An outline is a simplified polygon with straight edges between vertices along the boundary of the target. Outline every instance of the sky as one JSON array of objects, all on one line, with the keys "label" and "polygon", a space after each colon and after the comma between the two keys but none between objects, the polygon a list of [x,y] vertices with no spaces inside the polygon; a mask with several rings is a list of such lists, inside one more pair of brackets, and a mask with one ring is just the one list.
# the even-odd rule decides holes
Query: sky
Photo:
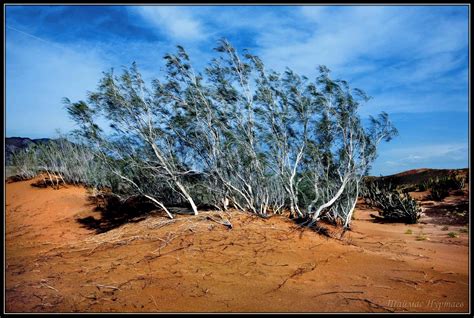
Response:
[{"label": "sky", "polygon": [[415,168],[468,168],[469,99],[468,94],[469,66],[469,8],[465,6],[74,6],[43,6],[7,5],[5,22],[6,136],[40,138],[57,136],[57,129],[65,133],[75,128],[61,101],[64,96],[74,101],[86,98],[87,92],[95,90],[103,71],[123,68],[135,61],[147,80],[163,75],[165,53],[174,51],[177,44],[186,48],[196,68],[202,68],[213,56],[213,49],[220,38],[226,38],[239,50],[247,49],[260,57],[269,69],[282,71],[287,67],[314,79],[319,65],[328,66],[333,77],[347,80],[351,85],[364,90],[373,99],[360,107],[360,115],[364,118],[386,111],[399,131],[399,136],[379,147],[379,155],[373,165],[371,175],[388,175]]}]

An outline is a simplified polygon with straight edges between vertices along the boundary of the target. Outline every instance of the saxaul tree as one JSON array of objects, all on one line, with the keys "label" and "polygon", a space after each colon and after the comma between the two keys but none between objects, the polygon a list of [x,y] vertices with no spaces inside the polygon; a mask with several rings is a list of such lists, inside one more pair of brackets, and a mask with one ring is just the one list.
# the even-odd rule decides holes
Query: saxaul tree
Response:
[{"label": "saxaul tree", "polygon": [[[176,156],[175,140],[171,139],[166,129],[168,109],[161,86],[158,81],[154,81],[152,91],[147,88],[134,62],[131,68],[125,70],[121,76],[116,76],[113,71],[106,72],[100,83],[97,91],[89,94],[89,104],[82,101],[75,103],[65,100],[68,111],[74,120],[80,124],[82,137],[89,138],[99,155],[108,165],[112,172],[160,207],[172,218],[171,214],[162,201],[156,197],[156,193],[166,185],[181,195],[190,205],[194,214],[198,214],[197,207],[182,179],[190,171],[183,166]],[[113,133],[108,137],[94,119],[101,115],[109,122]],[[116,165],[117,161],[121,162],[120,166]]]},{"label": "saxaul tree", "polygon": [[12,159],[11,164],[14,168],[14,173],[21,178],[26,179],[32,178],[37,175],[38,172],[36,156],[34,149],[30,145],[24,149],[18,150],[12,154]]},{"label": "saxaul tree", "polygon": [[320,66],[320,75],[317,80],[318,87],[318,103],[321,107],[322,114],[316,126],[316,137],[312,149],[316,151],[314,155],[312,164],[318,172],[313,173],[314,185],[316,196],[308,210],[313,222],[319,220],[324,212],[328,218],[335,222],[341,220],[344,226],[348,228],[358,198],[361,179],[368,173],[371,164],[376,157],[377,147],[382,140],[390,141],[398,132],[389,119],[387,114],[383,112],[376,118],[371,116],[369,126],[365,129],[358,114],[358,109],[361,103],[368,101],[369,97],[361,89],[351,89],[348,83],[344,81],[335,81],[330,78],[328,69]]},{"label": "saxaul tree", "polygon": [[[205,71],[208,80],[204,80],[202,74],[197,74],[191,65],[189,57],[182,47],[178,47],[178,53],[166,55],[168,75],[164,90],[173,106],[174,112],[171,123],[171,129],[176,137],[195,157],[208,179],[210,192],[220,192],[222,205],[225,209],[227,200],[239,209],[248,210],[261,215],[266,215],[278,195],[278,180],[266,181],[275,177],[269,175],[265,153],[261,148],[262,144],[257,135],[256,107],[254,93],[250,86],[251,65],[242,60],[228,42],[223,40],[215,50],[220,53],[219,58],[213,59]],[[280,201],[279,208],[283,206]]]},{"label": "saxaul tree", "polygon": [[260,138],[264,148],[269,150],[268,158],[270,171],[279,177],[280,187],[284,190],[285,196],[289,201],[290,215],[302,217],[305,216],[298,203],[301,165],[308,146],[309,122],[315,111],[315,106],[311,95],[315,87],[307,84],[308,78],[299,76],[288,68],[283,75],[273,72],[267,72],[262,62],[256,56],[250,56],[258,72],[256,99],[259,106],[256,110],[259,120],[258,125]]},{"label": "saxaul tree", "polygon": [[91,149],[80,143],[71,142],[65,135],[58,138],[47,141],[37,144],[31,144],[26,148],[18,151],[13,154],[12,162],[18,175],[24,178],[31,178],[42,173],[44,182],[56,188],[61,184],[82,184],[90,187],[94,189],[100,189],[106,187],[113,188],[111,176],[107,175],[107,171],[99,160],[96,160],[95,156]]},{"label": "saxaul tree", "polygon": [[[266,69],[264,64],[258,57],[247,52],[241,56],[227,40],[221,40],[215,50],[217,55],[202,72],[196,70],[183,47],[178,46],[176,53],[165,54],[166,68],[161,80],[154,80],[149,88],[144,82],[135,64],[118,76],[112,71],[105,73],[96,92],[90,93],[88,101],[72,102],[65,100],[70,115],[80,126],[80,134],[113,174],[129,185],[131,189],[151,200],[169,214],[162,193],[170,191],[185,200],[197,215],[197,202],[225,209],[231,206],[263,216],[288,210],[292,217],[307,218],[311,224],[324,218],[348,227],[359,195],[361,179],[367,174],[376,155],[379,142],[390,140],[397,132],[385,112],[371,119],[365,125],[358,114],[359,107],[369,100],[362,90],[351,88],[347,82],[332,79],[329,70],[321,65],[319,74],[313,81],[288,69],[281,73]],[[112,132],[106,132],[97,119],[101,117],[109,123]]]}]

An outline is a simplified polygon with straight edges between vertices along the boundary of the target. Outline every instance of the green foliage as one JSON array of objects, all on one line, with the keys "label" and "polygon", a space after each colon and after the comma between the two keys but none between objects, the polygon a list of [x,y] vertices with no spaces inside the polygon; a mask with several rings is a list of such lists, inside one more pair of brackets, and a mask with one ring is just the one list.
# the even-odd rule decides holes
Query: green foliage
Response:
[{"label": "green foliage", "polygon": [[431,187],[430,196],[431,200],[440,201],[449,195],[451,190],[459,190],[463,189],[466,179],[462,176],[457,176],[452,174],[445,177],[439,178],[435,180],[431,181],[430,186]]},{"label": "green foliage", "polygon": [[447,235],[451,238],[456,238],[460,236],[456,233],[454,232],[449,232]]},{"label": "green foliage", "polygon": [[366,203],[370,206],[379,210],[379,216],[388,221],[395,222],[402,222],[410,224],[414,224],[417,223],[420,216],[420,209],[415,199],[411,198],[407,192],[401,193],[394,188],[391,184],[385,184],[369,180],[364,183],[362,195]]},{"label": "green foliage", "polygon": [[415,239],[418,241],[422,241],[429,240],[429,238],[425,235],[427,234],[421,233],[417,235]]},{"label": "green foliage", "polygon": [[430,193],[430,197],[431,199],[436,201],[440,201],[449,195],[449,188],[446,188],[441,185],[437,184],[436,184],[432,186]]},{"label": "green foliage", "polygon": [[33,144],[26,148],[18,151],[13,154],[13,164],[15,168],[15,173],[25,179],[30,179],[41,173],[45,174],[48,178],[50,184],[57,187],[59,183],[82,184],[96,188],[101,188],[105,187],[114,188],[114,176],[108,175],[106,167],[95,156],[91,149],[83,145],[74,143],[64,138],[54,139],[42,144]]},{"label": "green foliage", "polygon": [[[162,80],[153,80],[150,86],[145,83],[135,63],[117,75],[113,70],[104,73],[96,91],[90,93],[87,101],[64,101],[69,114],[79,127],[77,133],[100,160],[109,176],[114,176],[122,186],[120,191],[129,195],[136,193],[147,196],[162,208],[167,204],[194,203],[224,208],[228,205],[264,216],[289,209],[292,216],[311,218],[316,221],[322,216],[335,222],[342,221],[347,227],[359,193],[359,183],[376,157],[377,147],[381,141],[388,141],[398,133],[385,112],[371,117],[369,125],[364,126],[358,112],[360,106],[369,100],[368,94],[344,81],[331,78],[330,70],[321,65],[315,81],[287,69],[282,73],[267,70],[258,57],[248,53],[241,55],[225,40],[220,40],[215,50],[218,54],[201,73],[194,69],[190,57],[182,47],[178,46],[176,52],[165,55],[165,73]],[[113,134],[106,134],[100,120],[107,122]],[[411,204],[409,200],[400,205],[404,207]]]},{"label": "green foliage", "polygon": [[429,181],[422,182],[417,185],[418,191],[423,192],[423,191],[427,191],[430,188],[431,184],[431,180]]}]

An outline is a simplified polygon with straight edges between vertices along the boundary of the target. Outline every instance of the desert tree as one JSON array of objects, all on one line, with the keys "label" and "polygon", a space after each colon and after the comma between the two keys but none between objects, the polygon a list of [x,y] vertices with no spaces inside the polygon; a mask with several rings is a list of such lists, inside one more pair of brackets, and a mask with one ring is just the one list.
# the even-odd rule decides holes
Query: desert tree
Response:
[{"label": "desert tree", "polygon": [[168,80],[165,86],[174,107],[172,129],[176,137],[200,160],[202,169],[213,186],[218,185],[213,191],[220,189],[223,202],[229,201],[238,208],[265,215],[269,207],[271,195],[265,185],[265,179],[269,177],[265,162],[265,153],[260,149],[256,131],[255,108],[254,95],[250,85],[251,75],[251,65],[240,58],[233,47],[223,39],[215,50],[220,53],[219,57],[212,60],[205,70],[206,79],[191,66],[189,57],[181,46],[176,54],[166,54]]},{"label": "desert tree", "polygon": [[[112,173],[128,184],[129,189],[147,197],[168,212],[162,193],[171,190],[187,202],[197,215],[196,201],[224,209],[230,206],[265,216],[270,212],[279,213],[288,208],[290,215],[316,222],[322,217],[348,226],[360,191],[360,183],[376,156],[378,143],[388,140],[397,133],[386,113],[370,118],[368,125],[364,125],[358,113],[359,106],[369,100],[363,91],[351,88],[346,81],[332,79],[327,67],[320,67],[318,76],[313,81],[288,69],[282,74],[267,69],[258,57],[247,52],[242,55],[225,40],[221,40],[215,49],[217,56],[200,72],[194,69],[190,58],[182,46],[178,46],[176,53],[165,54],[166,67],[163,79],[152,81],[151,89],[146,86],[135,64],[118,76],[112,71],[105,73],[96,92],[90,93],[88,102],[66,102],[69,113],[80,126],[80,133]],[[111,133],[107,133],[97,119],[101,116],[110,123]]]},{"label": "desert tree", "polygon": [[13,167],[13,173],[19,176],[24,179],[28,179],[32,178],[36,176],[38,172],[38,166],[37,159],[34,147],[31,145],[23,149],[16,150],[12,155],[11,164]]},{"label": "desert tree", "polygon": [[[71,116],[81,127],[82,135],[92,141],[98,154],[108,165],[111,171],[143,195],[165,210],[171,218],[172,215],[162,202],[155,197],[157,193],[152,189],[161,188],[165,185],[169,186],[183,197],[189,203],[194,214],[198,214],[197,207],[186,186],[183,181],[183,176],[190,172],[177,158],[174,141],[167,133],[166,129],[167,113],[162,87],[158,81],[154,81],[151,89],[147,88],[134,62],[131,67],[124,70],[121,76],[116,76],[113,71],[105,72],[97,90],[89,94],[88,103],[81,101],[73,103],[65,99],[66,105]],[[96,121],[97,116],[102,116],[109,122],[112,133],[106,134]],[[141,178],[134,180],[133,176],[137,171],[146,172],[146,178]],[[136,182],[140,180],[147,180],[146,186]],[[154,186],[150,188],[149,180],[153,180]],[[120,166],[114,163],[120,161]]]},{"label": "desert tree", "polygon": [[[367,174],[373,161],[376,157],[377,147],[382,140],[389,141],[397,132],[386,113],[382,113],[376,118],[370,116],[370,126],[365,128],[358,113],[358,109],[361,103],[368,101],[368,97],[361,89],[351,89],[347,81],[334,80],[330,78],[328,69],[320,66],[320,73],[317,82],[319,88],[316,92],[323,113],[315,126],[315,135],[313,165],[316,171],[313,175],[316,196],[308,210],[313,222],[319,220],[323,211],[327,212],[330,219],[334,221],[341,219],[345,227],[348,227],[359,195],[359,185],[363,176]],[[318,207],[313,211],[313,205]]]},{"label": "desert tree", "polygon": [[53,187],[58,188],[60,184],[82,184],[97,189],[111,186],[111,176],[107,176],[107,170],[102,166],[100,161],[96,159],[92,149],[79,142],[75,142],[68,136],[64,135],[60,135],[56,138],[38,143],[32,143],[26,148],[13,153],[13,164],[16,170],[16,173],[25,178],[33,178],[39,174],[43,175],[43,181],[52,185]]}]

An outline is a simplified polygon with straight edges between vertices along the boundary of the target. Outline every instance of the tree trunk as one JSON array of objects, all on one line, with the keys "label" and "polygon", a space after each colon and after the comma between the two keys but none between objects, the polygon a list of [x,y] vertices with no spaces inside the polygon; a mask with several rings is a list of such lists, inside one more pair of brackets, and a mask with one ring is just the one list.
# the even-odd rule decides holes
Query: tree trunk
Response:
[{"label": "tree trunk", "polygon": [[185,188],[180,182],[176,180],[175,182],[177,186],[186,199],[190,204],[193,211],[194,215],[198,215],[198,210],[194,202],[194,201]]},{"label": "tree trunk", "polygon": [[172,215],[166,207],[159,201],[152,197],[148,195],[143,195],[155,203],[163,209],[172,220],[173,218],[173,216]]},{"label": "tree trunk", "polygon": [[316,211],[312,218],[313,222],[319,220],[319,215],[323,209],[330,207],[341,195],[342,194],[349,179],[349,178],[350,177],[346,176],[341,186],[337,192],[332,199],[325,203],[320,206]]},{"label": "tree trunk", "polygon": [[355,196],[354,201],[350,210],[345,221],[344,228],[347,228],[349,224],[351,221],[352,216],[353,212],[355,209],[358,198],[359,190],[359,188],[357,180],[356,181],[356,192]]},{"label": "tree trunk", "polygon": [[161,163],[163,167],[172,178],[178,188],[183,195],[190,204],[193,211],[194,215],[198,215],[198,211],[196,206],[192,198],[189,194],[184,186],[176,179],[175,174],[173,171],[171,171],[156,145],[152,140],[148,140],[148,141],[152,148],[157,158]]}]

